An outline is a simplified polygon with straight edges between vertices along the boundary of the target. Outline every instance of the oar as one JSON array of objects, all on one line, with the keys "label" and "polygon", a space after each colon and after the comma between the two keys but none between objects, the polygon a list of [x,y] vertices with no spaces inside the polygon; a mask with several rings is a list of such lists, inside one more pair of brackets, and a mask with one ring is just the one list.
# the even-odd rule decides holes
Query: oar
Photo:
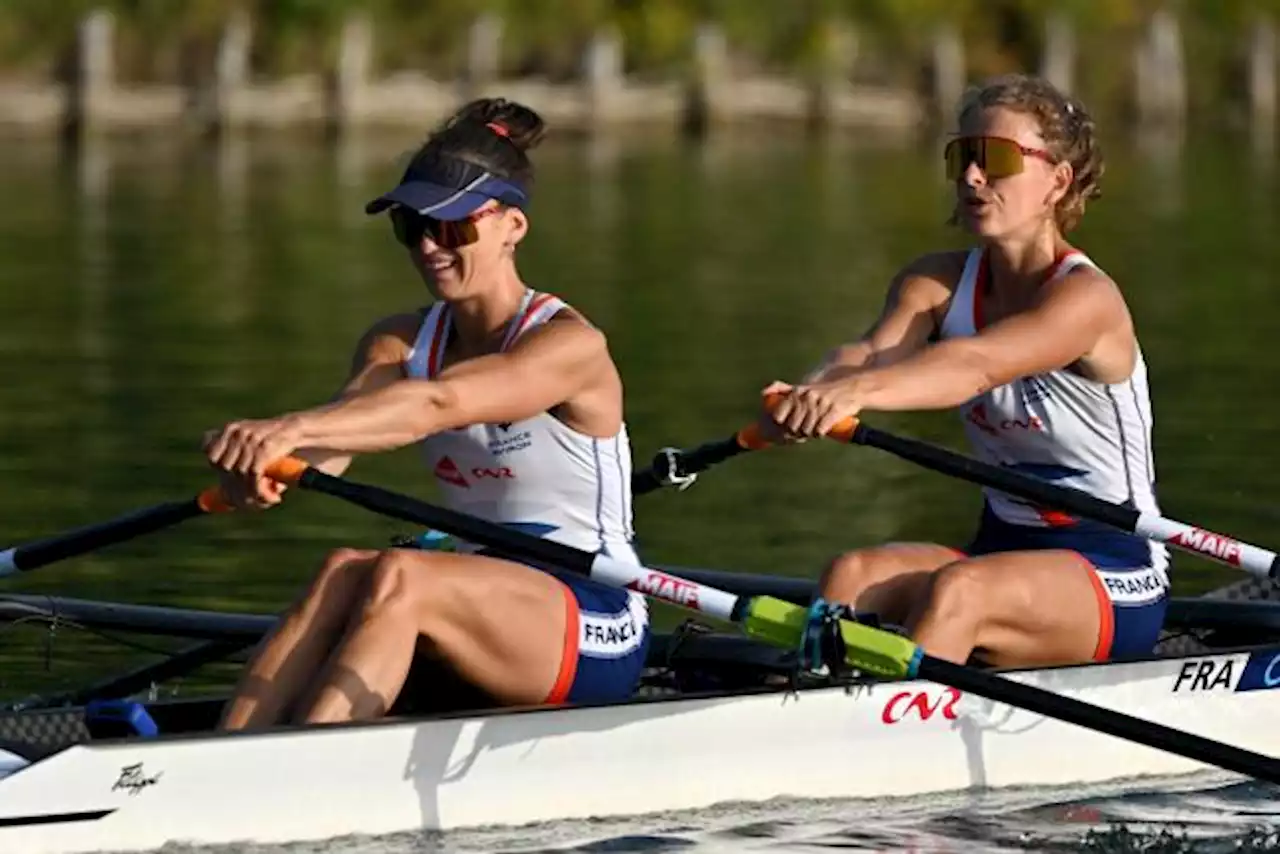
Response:
[{"label": "oar", "polygon": [[[750,636],[779,647],[797,649],[810,624],[806,608],[768,596],[742,597],[661,571],[574,548],[376,487],[328,475],[293,457],[269,466],[267,475],[288,484],[333,496],[383,515],[437,529],[477,544],[579,574],[603,584],[638,591],[660,600],[738,625]],[[845,664],[860,671],[891,679],[922,678],[1009,705],[1273,783],[1280,783],[1280,760],[1081,701],[980,670],[928,656],[908,638],[850,621],[841,621],[838,626]]]},{"label": "oar", "polygon": [[111,520],[79,528],[46,538],[0,551],[0,576],[33,570],[51,563],[163,529],[204,514],[226,512],[232,509],[217,487],[210,487],[191,499],[162,503],[126,514]]},{"label": "oar", "polygon": [[[112,519],[0,551],[0,577],[30,570],[160,530],[208,513],[226,512],[232,509],[217,487],[209,487],[194,498],[158,504]],[[698,473],[751,448],[746,444],[748,431],[743,430],[726,439],[710,442],[690,450],[665,448],[656,455],[651,466],[633,476],[633,495],[643,495],[664,486],[675,485],[682,489],[691,484]]]},{"label": "oar", "polygon": [[[1098,522],[1120,530],[1173,546],[1246,571],[1260,578],[1273,581],[1280,580],[1280,554],[1212,531],[1101,499],[1074,488],[1057,485],[1008,468],[991,464],[921,441],[903,437],[868,426],[854,418],[846,418],[825,435],[830,439],[879,449],[929,469]],[[744,451],[769,447],[769,442],[760,436],[757,426],[752,423],[738,432],[739,442]],[[772,410],[783,398],[784,394],[774,393],[766,397],[765,406]]]},{"label": "oar", "polygon": [[663,448],[654,457],[649,467],[634,474],[632,478],[632,491],[634,495],[642,495],[666,486],[676,486],[680,491],[691,486],[701,472],[742,453],[767,446],[752,428],[745,428],[726,438],[705,443],[692,449]]},{"label": "oar", "polygon": [[1057,485],[1007,468],[980,461],[928,443],[899,436],[857,422],[840,424],[827,436],[837,440],[879,449],[932,470],[1101,523],[1128,533],[1173,546],[1246,571],[1263,579],[1280,580],[1280,557],[1275,552],[1217,533],[1182,522],[1101,499],[1075,488]]}]

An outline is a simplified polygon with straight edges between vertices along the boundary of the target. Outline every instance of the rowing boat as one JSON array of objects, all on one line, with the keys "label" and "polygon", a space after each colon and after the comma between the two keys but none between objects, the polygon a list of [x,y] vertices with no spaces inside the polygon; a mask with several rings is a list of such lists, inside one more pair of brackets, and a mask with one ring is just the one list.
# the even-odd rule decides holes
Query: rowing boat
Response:
[{"label": "rowing boat", "polygon": [[[835,438],[884,450],[936,470],[1046,504],[1246,570],[1257,576],[1213,599],[1172,600],[1161,645],[1151,656],[1113,663],[995,671],[934,658],[901,634],[824,608],[804,582],[630,564],[514,530],[370,485],[346,481],[287,458],[269,467],[268,476],[418,525],[428,526],[506,555],[561,568],[735,625],[743,634],[682,630],[656,639],[640,691],[625,702],[495,710],[414,708],[412,698],[378,721],[324,726],[281,726],[249,734],[214,731],[222,699],[112,701],[253,643],[272,623],[265,615],[193,614],[84,600],[0,597],[0,614],[71,616],[77,623],[204,638],[204,642],[163,662],[45,702],[26,701],[0,717],[0,737],[11,752],[0,786],[0,850],[60,854],[103,850],[148,850],[170,843],[294,842],[344,836],[634,815],[783,798],[883,798],[971,790],[1082,785],[1216,769],[1280,784],[1280,735],[1271,724],[1280,708],[1280,607],[1271,601],[1280,573],[1280,554],[853,423]],[[224,508],[218,494],[197,496],[0,552],[0,574],[20,572]],[[760,445],[742,433],[667,460],[665,483],[685,486],[696,471]]]},{"label": "rowing boat", "polygon": [[[343,836],[633,815],[782,798],[883,798],[976,789],[1077,785],[1205,770],[1197,762],[983,699],[929,681],[797,676],[791,654],[739,636],[684,630],[656,637],[642,689],[631,701],[609,704],[434,713],[405,712],[377,722],[317,727],[280,727],[260,733],[214,733],[221,698],[143,702],[161,732],[153,737],[121,736],[116,721],[97,719],[84,706],[26,709],[0,715],[0,741],[32,762],[0,778],[0,850],[37,854],[152,849],[171,843],[281,843]],[[1189,599],[1175,602],[1165,647],[1182,650],[1120,663],[1002,672],[1011,679],[1264,754],[1280,753],[1280,733],[1271,725],[1280,707],[1280,604]],[[242,643],[264,632],[273,618],[66,600],[6,597],[4,602],[28,617],[42,606],[81,623],[126,627]],[[1213,625],[1249,629],[1263,643],[1214,649],[1212,637],[1187,643],[1184,631]],[[797,580],[737,577],[739,589],[771,589],[802,601],[810,586]],[[681,570],[689,577],[734,581],[729,574]]]}]

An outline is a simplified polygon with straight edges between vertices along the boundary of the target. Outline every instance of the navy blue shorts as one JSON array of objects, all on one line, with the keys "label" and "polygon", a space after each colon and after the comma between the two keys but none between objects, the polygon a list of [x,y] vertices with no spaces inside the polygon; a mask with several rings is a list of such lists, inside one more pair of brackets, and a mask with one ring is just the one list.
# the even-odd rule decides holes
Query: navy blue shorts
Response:
[{"label": "navy blue shorts", "polygon": [[[647,603],[643,595],[597,583],[579,575],[529,561],[515,561],[530,565],[555,577],[564,586],[566,627],[561,663],[557,678],[545,701],[550,704],[618,701],[632,697],[638,686],[650,646],[650,627]],[[412,548],[432,548],[431,542],[421,537],[407,545]],[[476,554],[514,560],[488,549],[480,549]]]},{"label": "navy blue shorts", "polygon": [[564,584],[566,609],[566,631],[560,671],[546,702],[551,704],[614,701],[630,698],[637,688],[647,657],[650,639],[647,603],[641,595],[599,584],[578,576],[552,572]]},{"label": "navy blue shorts", "polygon": [[1169,580],[1164,568],[1153,566],[1150,545],[1146,539],[1089,522],[1081,522],[1070,526],[1041,528],[1011,524],[997,517],[989,506],[985,506],[977,534],[963,554],[970,556],[1012,551],[1062,549],[1077,552],[1089,571],[1100,609],[1100,630],[1094,657],[1097,662],[1150,655],[1159,639],[1169,601]]}]

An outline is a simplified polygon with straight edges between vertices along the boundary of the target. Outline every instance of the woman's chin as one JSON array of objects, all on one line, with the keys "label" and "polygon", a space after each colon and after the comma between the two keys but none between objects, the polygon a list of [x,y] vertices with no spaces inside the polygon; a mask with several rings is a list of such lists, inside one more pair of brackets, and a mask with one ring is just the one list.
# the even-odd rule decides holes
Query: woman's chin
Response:
[{"label": "woman's chin", "polygon": [[422,270],[422,277],[429,291],[438,299],[450,300],[460,298],[463,294],[464,286],[461,278],[457,273],[456,267],[451,267],[438,270]]},{"label": "woman's chin", "polygon": [[986,240],[994,240],[1005,236],[1009,231],[992,218],[962,220],[961,224],[965,231],[979,239]]},{"label": "woman's chin", "polygon": [[957,221],[961,228],[976,237],[991,237],[996,235],[999,230],[995,220],[992,216],[965,208],[963,208],[957,212]]}]

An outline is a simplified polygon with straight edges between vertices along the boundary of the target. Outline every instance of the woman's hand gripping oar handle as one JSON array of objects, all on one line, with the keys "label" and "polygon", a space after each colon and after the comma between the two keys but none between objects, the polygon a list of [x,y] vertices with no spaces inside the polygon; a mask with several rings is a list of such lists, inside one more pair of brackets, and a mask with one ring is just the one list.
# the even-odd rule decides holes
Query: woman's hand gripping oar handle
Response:
[{"label": "woman's hand gripping oar handle", "polygon": [[296,457],[285,457],[271,463],[266,467],[265,476],[290,486],[300,486],[302,478],[313,468],[305,461]]},{"label": "woman's hand gripping oar handle", "polygon": [[202,491],[196,498],[197,504],[203,513],[211,514],[231,512],[235,509],[219,486],[211,486]]},{"label": "woman's hand gripping oar handle", "polygon": [[[765,436],[758,422],[753,422],[738,432],[736,439],[744,449],[755,450],[768,448],[775,443]],[[859,423],[855,417],[849,416],[840,422],[826,434],[826,438],[844,442],[853,442]],[[780,405],[787,395],[781,392],[770,392],[764,396],[764,408],[771,413]]]}]

